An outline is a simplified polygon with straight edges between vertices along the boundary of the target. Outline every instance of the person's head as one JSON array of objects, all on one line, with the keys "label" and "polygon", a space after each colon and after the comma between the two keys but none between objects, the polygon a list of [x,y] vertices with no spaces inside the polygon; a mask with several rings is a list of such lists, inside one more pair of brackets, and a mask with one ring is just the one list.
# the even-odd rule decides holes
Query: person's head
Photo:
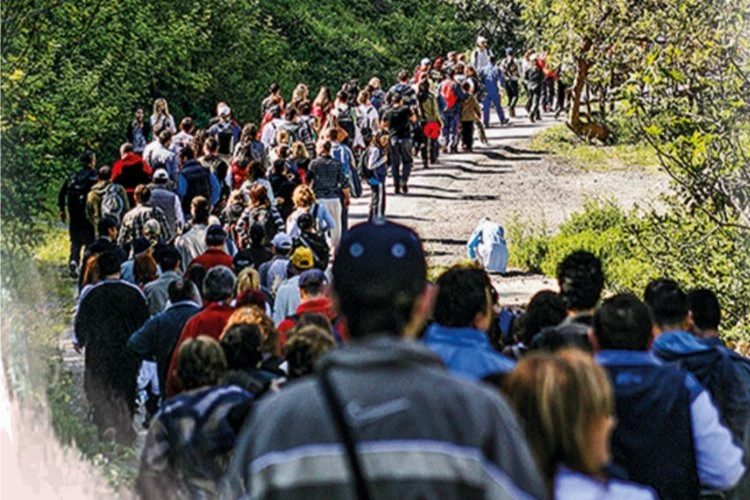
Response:
[{"label": "person's head", "polygon": [[250,205],[254,207],[269,205],[270,201],[268,197],[267,190],[265,186],[259,183],[252,186],[249,192]]},{"label": "person's head", "polygon": [[133,152],[133,144],[126,142],[121,145],[119,150],[120,154],[120,157],[123,158],[128,154]]},{"label": "person's head", "polygon": [[418,85],[418,89],[420,94],[425,95],[429,93],[430,91],[430,82],[428,79],[424,79],[420,81]]},{"label": "person's head", "polygon": [[513,58],[514,54],[514,50],[512,47],[508,47],[505,49],[505,53],[508,58]]},{"label": "person's head", "polygon": [[257,138],[258,132],[257,126],[253,123],[246,123],[242,129],[240,140],[241,142],[246,144],[252,142]]},{"label": "person's head", "polygon": [[163,185],[167,184],[169,180],[169,176],[166,170],[162,168],[159,168],[154,171],[152,175],[152,183],[159,185]]},{"label": "person's head", "polygon": [[192,280],[180,278],[169,283],[167,292],[168,294],[169,301],[173,304],[180,302],[189,301],[199,304],[201,300],[198,289]]},{"label": "person's head", "polygon": [[389,134],[387,130],[379,130],[374,136],[373,140],[373,144],[387,150],[389,143]]},{"label": "person's head", "polygon": [[272,82],[269,87],[269,94],[272,95],[278,95],[281,90],[281,89],[280,85],[276,82]]},{"label": "person's head", "polygon": [[295,208],[309,208],[316,202],[316,198],[312,188],[308,185],[301,184],[294,189],[292,196],[292,200],[294,204]]},{"label": "person's head", "polygon": [[692,331],[697,337],[713,336],[717,335],[721,319],[721,308],[716,294],[711,290],[704,288],[692,289],[687,294],[687,301],[692,320]]},{"label": "person's head", "polygon": [[242,307],[237,307],[228,320],[224,330],[221,335],[220,338],[234,325],[239,324],[250,324],[259,326],[261,337],[261,352],[268,353],[278,354],[280,349],[278,332],[275,327],[273,321],[267,316],[262,308],[257,306],[244,306]]},{"label": "person's head", "polygon": [[277,119],[281,117],[282,109],[280,105],[276,104],[273,104],[268,110],[268,114],[270,115],[272,119]]},{"label": "person's head", "polygon": [[403,69],[401,70],[400,70],[397,76],[398,81],[401,83],[408,83],[410,77],[410,73],[407,70]]},{"label": "person's head", "polygon": [[301,273],[298,284],[300,292],[300,297],[302,302],[319,298],[323,296],[326,290],[328,280],[324,272],[318,269],[310,269]]},{"label": "person's head", "polygon": [[556,469],[562,465],[587,475],[600,476],[602,467],[608,464],[611,458],[609,450],[609,436],[614,424],[614,400],[612,387],[604,370],[586,353],[568,348],[554,355],[546,353],[533,353],[523,358],[505,380],[504,390],[510,403],[519,414],[521,423],[533,453],[550,490]]},{"label": "person's head", "polygon": [[466,81],[462,83],[461,88],[464,92],[467,95],[472,93],[472,86],[470,82],[468,81]]},{"label": "person's head", "polygon": [[469,267],[457,265],[442,274],[437,281],[438,292],[435,304],[434,318],[438,324],[448,327],[470,327],[486,332],[489,328],[492,317],[491,304],[491,282],[485,270],[475,267]]},{"label": "person's head", "polygon": [[212,268],[207,272],[203,281],[203,297],[206,302],[226,302],[232,297],[236,282],[235,274],[226,266],[220,265]]},{"label": "person's head", "polygon": [[167,101],[163,98],[157,98],[153,104],[153,114],[158,116],[160,114],[169,115],[168,105]]},{"label": "person's head", "polygon": [[650,282],[647,286],[644,295],[644,300],[651,312],[654,325],[660,333],[672,330],[688,330],[690,326],[690,319],[687,296],[676,281],[666,278],[660,278]]},{"label": "person's head", "polygon": [[467,65],[465,68],[465,73],[467,77],[475,77],[477,76],[476,69],[471,65]]},{"label": "person's head", "polygon": [[327,352],[335,347],[335,342],[333,337],[329,332],[324,329],[314,325],[309,325],[296,328],[290,335],[284,347],[284,351],[288,366],[289,378],[298,378],[312,373],[316,362]]},{"label": "person's head", "polygon": [[282,176],[286,174],[287,167],[286,165],[286,161],[282,159],[279,159],[273,162],[272,171],[274,175],[278,176]]},{"label": "person's head", "polygon": [[158,133],[158,137],[159,143],[165,147],[167,147],[171,144],[172,134],[170,130],[165,128]]},{"label": "person's head", "polygon": [[246,291],[259,290],[261,286],[260,276],[257,270],[251,267],[246,267],[238,274],[236,286],[237,295]]},{"label": "person's head", "polygon": [[99,274],[101,278],[120,278],[120,267],[121,265],[120,258],[114,250],[107,250],[99,255],[97,261]]},{"label": "person's head", "polygon": [[204,143],[203,150],[204,154],[211,156],[215,156],[218,151],[219,144],[216,138],[210,136],[206,138]]},{"label": "person's head", "polygon": [[302,116],[308,116],[311,114],[312,108],[312,104],[309,100],[305,100],[301,102],[300,102],[298,106],[299,114]]},{"label": "person's head", "polygon": [[183,165],[190,160],[194,159],[195,155],[192,147],[187,146],[182,148],[179,152],[179,160],[181,165]]},{"label": "person's head", "polygon": [[140,184],[135,188],[134,193],[134,197],[137,204],[145,204],[150,202],[151,196],[151,191],[149,187],[144,184]]},{"label": "person's head", "polygon": [[248,371],[256,369],[260,364],[263,358],[263,354],[261,348],[263,339],[260,328],[257,324],[237,323],[225,329],[221,336],[220,344],[224,353],[228,365],[228,369],[233,370],[244,370]]},{"label": "person's head", "polygon": [[597,257],[588,251],[579,250],[573,252],[564,258],[557,268],[557,276],[560,294],[569,312],[573,314],[580,312],[585,312],[593,310],[599,300],[604,284],[604,277],[601,262]]},{"label": "person's head", "polygon": [[179,251],[172,246],[165,246],[159,247],[154,251],[154,256],[162,272],[173,271],[179,270],[181,258]]},{"label": "person's head", "polygon": [[299,83],[295,88],[293,92],[293,100],[300,101],[308,98],[309,94],[309,90],[307,86],[303,83]]},{"label": "person's head", "polygon": [[181,121],[179,127],[182,132],[188,133],[188,134],[192,132],[194,126],[192,117],[184,117]]},{"label": "person's head", "polygon": [[302,233],[309,233],[315,231],[315,227],[313,217],[310,213],[303,213],[299,215],[297,221],[297,225],[299,229]]},{"label": "person's head", "polygon": [[337,143],[338,141],[339,131],[335,128],[331,128],[327,133],[326,137],[329,141],[333,143]]},{"label": "person's head", "polygon": [[212,338],[201,334],[198,338],[185,340],[180,347],[178,354],[176,374],[186,392],[203,387],[216,385],[221,377],[227,369],[227,362],[223,350],[218,342]]},{"label": "person's head", "polygon": [[361,105],[369,105],[371,102],[371,97],[370,93],[366,90],[361,90],[363,91],[360,91],[357,97],[357,103]]},{"label": "person's head", "polygon": [[116,218],[110,215],[106,215],[100,219],[97,226],[98,234],[101,236],[105,236],[111,240],[114,240],[117,236],[119,228],[119,224]]},{"label": "person's head", "polygon": [[296,141],[291,145],[290,154],[293,159],[308,158],[308,152],[306,147],[304,143],[300,141]]},{"label": "person's head", "polygon": [[519,340],[527,346],[531,345],[532,338],[544,328],[557,325],[564,320],[567,314],[567,310],[563,301],[556,292],[549,290],[543,290],[533,296],[528,305],[526,312],[522,318],[520,327]]},{"label": "person's head", "polygon": [[227,121],[231,120],[231,110],[229,106],[223,103],[219,105],[217,109],[219,118],[223,121]]},{"label": "person's head", "polygon": [[198,264],[191,264],[187,269],[185,274],[188,279],[193,282],[199,292],[203,289],[203,282],[207,273],[205,266]]},{"label": "person's head", "polygon": [[161,226],[159,222],[155,219],[150,219],[143,224],[142,235],[147,239],[151,241],[157,241],[161,234]]},{"label": "person's head", "polygon": [[105,165],[105,166],[100,167],[97,172],[99,181],[106,181],[111,180],[111,177],[112,171],[110,167]]},{"label": "person's head", "polygon": [[133,274],[136,282],[140,287],[154,280],[158,277],[157,268],[157,264],[151,252],[147,250],[147,252],[140,253],[134,256]]},{"label": "person's head", "polygon": [[327,140],[323,141],[322,141],[318,144],[318,148],[317,151],[319,156],[330,156],[331,152],[332,146],[331,142]]},{"label": "person's head", "polygon": [[298,113],[296,108],[292,106],[288,106],[284,112],[284,116],[287,121],[294,122],[296,118]]},{"label": "person's head", "polygon": [[476,42],[477,47],[484,49],[486,46],[487,41],[485,37],[483,36],[478,36]]},{"label": "person's head", "polygon": [[[273,252],[278,255],[282,255],[285,256],[290,254],[293,244],[292,239],[286,233],[278,232],[273,238],[271,242]],[[263,233],[265,238],[265,231],[264,233]]]},{"label": "person's head", "polygon": [[455,74],[464,74],[465,66],[462,62],[458,62],[454,67]]},{"label": "person's head", "polygon": [[648,350],[652,337],[652,321],[647,306],[633,295],[629,294],[620,294],[605,300],[593,316],[593,334],[590,339],[594,350],[620,350],[643,351]]},{"label": "person's head", "polygon": [[393,107],[399,107],[404,104],[403,103],[403,98],[401,94],[397,93],[392,93],[391,103]]},{"label": "person's head", "polygon": [[455,63],[457,60],[457,53],[454,51],[449,51],[447,54],[447,58],[449,62]]},{"label": "person's head", "polygon": [[140,105],[137,105],[133,108],[134,112],[135,119],[139,121],[143,121],[145,115],[144,108],[144,107]]},{"label": "person's head", "polygon": [[194,223],[204,225],[208,223],[208,219],[210,215],[210,205],[208,201],[205,197],[201,196],[195,196],[191,202],[191,214],[193,218]]},{"label": "person's head", "polygon": [[208,227],[206,233],[205,239],[207,247],[219,248],[223,248],[227,238],[227,234],[224,230],[221,225],[215,224]]},{"label": "person's head", "polygon": [[94,151],[90,150],[86,150],[79,158],[81,165],[85,168],[89,168],[93,169],[96,164],[96,155]]},{"label": "person's head", "polygon": [[311,250],[303,245],[293,250],[290,256],[289,263],[289,272],[291,273],[298,274],[310,269],[314,266],[314,258]]},{"label": "person's head", "polygon": [[415,335],[417,330],[421,328],[426,317],[429,303],[426,292],[426,264],[424,251],[419,238],[410,228],[384,220],[377,220],[355,225],[342,240],[333,264],[333,289],[340,313],[347,318],[351,336],[359,338],[372,334],[387,333],[395,335]]}]

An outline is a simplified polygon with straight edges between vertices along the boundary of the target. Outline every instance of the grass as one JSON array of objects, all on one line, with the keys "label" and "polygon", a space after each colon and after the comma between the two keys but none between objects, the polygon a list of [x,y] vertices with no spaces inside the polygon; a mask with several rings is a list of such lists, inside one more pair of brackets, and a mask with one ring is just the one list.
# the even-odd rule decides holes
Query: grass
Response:
[{"label": "grass", "polygon": [[[27,378],[26,392],[32,394],[34,401],[47,404],[53,430],[58,440],[88,462],[97,467],[114,492],[132,490],[137,470],[135,450],[99,440],[96,429],[88,417],[81,378],[68,369],[59,346],[59,337],[72,323],[75,301],[74,284],[67,275],[68,234],[64,229],[52,225],[44,228],[45,238],[31,256],[19,257],[13,261],[11,274],[9,262],[3,262],[3,274],[6,279],[8,296],[3,308],[4,331],[8,331],[10,336],[24,339],[26,351],[23,356],[15,356],[10,363],[20,366],[18,379]],[[15,391],[19,399],[29,399],[20,394]]]},{"label": "grass", "polygon": [[625,143],[610,145],[593,145],[579,138],[564,124],[558,124],[551,127],[535,135],[531,141],[531,149],[549,151],[559,159],[581,170],[588,171],[607,171],[629,169],[639,169],[649,173],[658,171],[659,163],[653,149],[646,143]]}]

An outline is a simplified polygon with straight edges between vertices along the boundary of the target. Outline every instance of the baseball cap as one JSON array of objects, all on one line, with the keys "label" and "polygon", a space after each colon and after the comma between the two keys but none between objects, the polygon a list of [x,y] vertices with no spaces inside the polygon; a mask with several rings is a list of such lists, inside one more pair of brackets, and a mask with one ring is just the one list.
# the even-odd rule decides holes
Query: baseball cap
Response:
[{"label": "baseball cap", "polygon": [[302,289],[311,287],[314,288],[319,287],[324,284],[328,282],[328,280],[325,274],[322,270],[318,269],[309,269],[300,274],[299,283],[299,288]]},{"label": "baseball cap", "polygon": [[233,260],[233,267],[235,272],[238,273],[244,269],[253,266],[253,262],[254,264],[252,253],[247,249],[239,251],[234,257]]},{"label": "baseball cap", "polygon": [[218,107],[218,112],[219,116],[223,117],[228,116],[231,114],[231,110],[229,106],[223,104]]},{"label": "baseball cap", "polygon": [[487,41],[485,37],[481,36],[478,36],[477,39],[477,44],[482,43]]},{"label": "baseball cap", "polygon": [[394,303],[400,293],[407,293],[410,298],[416,296],[423,290],[426,280],[426,263],[424,250],[418,235],[408,227],[381,219],[376,219],[352,227],[342,241],[333,264],[333,284],[337,294],[352,302],[367,304],[373,303],[384,304]]},{"label": "baseball cap", "polygon": [[159,168],[154,171],[152,178],[155,181],[166,181],[170,178],[166,170],[162,168]]},{"label": "baseball cap", "polygon": [[275,248],[285,250],[291,249],[292,245],[292,241],[289,235],[285,233],[277,233],[272,239],[271,243]]},{"label": "baseball cap", "polygon": [[294,250],[290,258],[290,263],[300,270],[306,270],[312,268],[314,264],[314,258],[312,252],[309,248],[301,246]]},{"label": "baseball cap", "polygon": [[220,245],[224,243],[227,237],[227,235],[223,228],[219,225],[211,225],[207,228],[206,237],[206,241],[207,245],[212,246]]},{"label": "baseball cap", "polygon": [[420,64],[424,66],[425,65],[429,65],[431,62],[429,58],[423,58]]},{"label": "baseball cap", "polygon": [[506,54],[512,54],[514,51],[515,50],[511,47],[507,47],[505,50]]}]

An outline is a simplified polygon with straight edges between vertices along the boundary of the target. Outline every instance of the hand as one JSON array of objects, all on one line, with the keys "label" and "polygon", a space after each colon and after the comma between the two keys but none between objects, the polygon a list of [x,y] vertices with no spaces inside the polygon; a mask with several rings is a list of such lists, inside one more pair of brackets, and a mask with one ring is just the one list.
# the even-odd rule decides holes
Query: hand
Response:
[{"label": "hand", "polygon": [[74,349],[76,353],[81,354],[83,350],[83,347],[79,344],[77,342],[73,342],[72,344]]},{"label": "hand", "polygon": [[60,211],[59,215],[60,217],[61,222],[65,223],[66,221],[66,215],[65,211]]}]

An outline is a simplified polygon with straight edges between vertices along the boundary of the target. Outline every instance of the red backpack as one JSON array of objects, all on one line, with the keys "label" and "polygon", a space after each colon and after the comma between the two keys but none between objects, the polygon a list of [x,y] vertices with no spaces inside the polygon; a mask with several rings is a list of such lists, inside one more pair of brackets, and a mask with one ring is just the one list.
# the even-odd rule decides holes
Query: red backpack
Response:
[{"label": "red backpack", "polygon": [[451,80],[445,82],[441,85],[440,92],[446,103],[446,110],[452,110],[458,101],[458,97],[455,90],[455,82]]}]

